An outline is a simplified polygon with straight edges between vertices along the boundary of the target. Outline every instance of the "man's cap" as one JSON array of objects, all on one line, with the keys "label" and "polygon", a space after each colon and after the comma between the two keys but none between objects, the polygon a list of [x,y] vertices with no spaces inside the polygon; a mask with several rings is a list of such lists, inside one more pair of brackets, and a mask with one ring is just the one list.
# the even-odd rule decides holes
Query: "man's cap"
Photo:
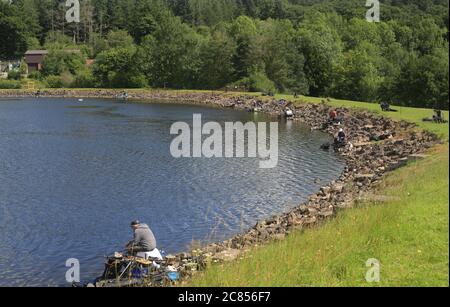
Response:
[{"label": "man's cap", "polygon": [[140,224],[140,221],[139,220],[135,220],[131,222],[131,226],[135,226]]}]

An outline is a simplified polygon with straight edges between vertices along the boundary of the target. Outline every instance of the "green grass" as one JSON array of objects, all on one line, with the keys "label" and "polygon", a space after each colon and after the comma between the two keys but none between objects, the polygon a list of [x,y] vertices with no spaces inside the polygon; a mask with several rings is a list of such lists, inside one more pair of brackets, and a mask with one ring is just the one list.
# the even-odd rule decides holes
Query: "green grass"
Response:
[{"label": "green grass", "polygon": [[[449,286],[449,279],[448,186],[449,172],[448,157],[448,143],[434,149],[430,158],[409,165],[389,175],[379,188],[378,194],[397,197],[392,201],[381,204],[370,203],[360,204],[356,208],[343,211],[336,217],[323,225],[294,233],[285,240],[251,250],[241,259],[234,262],[213,266],[193,279],[189,286]],[[379,259],[381,266],[381,283],[367,283],[365,277],[367,270],[366,261],[371,258]]]}]

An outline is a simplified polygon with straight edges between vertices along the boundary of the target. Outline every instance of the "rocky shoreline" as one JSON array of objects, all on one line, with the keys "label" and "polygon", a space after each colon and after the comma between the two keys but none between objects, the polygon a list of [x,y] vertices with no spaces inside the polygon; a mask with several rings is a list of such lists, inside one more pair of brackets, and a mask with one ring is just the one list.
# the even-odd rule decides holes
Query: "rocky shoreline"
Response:
[{"label": "rocky shoreline", "polygon": [[[290,232],[314,225],[335,215],[339,209],[351,207],[355,201],[367,195],[371,188],[381,181],[385,174],[404,165],[409,161],[423,158],[422,152],[440,142],[438,137],[430,133],[422,131],[414,124],[402,121],[399,122],[364,111],[357,111],[346,108],[337,108],[341,124],[328,123],[328,115],[332,108],[324,102],[319,104],[303,104],[296,106],[287,102],[280,103],[274,99],[270,99],[248,95],[231,95],[207,92],[198,93],[190,92],[158,91],[132,91],[128,93],[130,99],[142,100],[146,99],[195,103],[235,109],[250,110],[256,107],[263,112],[281,116],[287,106],[294,111],[295,119],[307,124],[313,129],[323,131],[335,136],[341,127],[345,130],[350,145],[338,150],[345,161],[345,169],[339,178],[323,187],[306,202],[287,213],[271,217],[258,223],[244,234],[239,234],[223,242],[212,244],[190,252],[168,257],[168,263],[179,269],[183,280],[206,267],[209,263],[233,260],[251,247],[263,245],[272,241],[284,239]],[[41,92],[42,97],[103,98],[115,98],[120,90],[45,90]],[[34,96],[34,92],[17,90],[0,90],[0,97],[27,97]],[[383,201],[382,196],[375,201]]]}]

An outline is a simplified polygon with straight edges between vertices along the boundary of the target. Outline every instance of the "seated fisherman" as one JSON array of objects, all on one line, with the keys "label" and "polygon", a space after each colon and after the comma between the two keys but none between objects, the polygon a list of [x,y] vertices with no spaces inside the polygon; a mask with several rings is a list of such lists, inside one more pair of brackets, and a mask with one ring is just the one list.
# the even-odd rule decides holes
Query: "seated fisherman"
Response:
[{"label": "seated fisherman", "polygon": [[434,110],[435,114],[433,116],[433,121],[440,123],[443,122],[442,111],[440,110]]},{"label": "seated fisherman", "polygon": [[133,255],[140,252],[148,252],[153,251],[156,247],[156,240],[153,233],[147,224],[140,223],[139,221],[133,221],[131,224],[131,228],[133,229],[134,239],[129,242],[126,246],[127,251]]},{"label": "seated fisherman", "polygon": [[382,101],[380,105],[381,105],[381,107],[382,111],[386,111],[384,112],[390,111],[390,107],[389,103],[388,103],[384,101]]},{"label": "seated fisherman", "polygon": [[336,110],[332,110],[329,114],[329,119],[331,122],[335,122],[337,119],[338,115]]},{"label": "seated fisherman", "polygon": [[341,145],[345,144],[346,142],[346,135],[343,129],[340,129],[338,133],[337,140],[337,142]]}]

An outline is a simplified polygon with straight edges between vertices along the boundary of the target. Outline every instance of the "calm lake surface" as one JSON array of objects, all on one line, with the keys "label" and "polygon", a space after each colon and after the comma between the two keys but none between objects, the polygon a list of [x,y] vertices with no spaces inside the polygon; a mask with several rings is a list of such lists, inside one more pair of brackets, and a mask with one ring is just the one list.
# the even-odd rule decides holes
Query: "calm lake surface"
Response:
[{"label": "calm lake surface", "polygon": [[175,121],[186,121],[192,126],[192,113],[201,113],[203,121],[243,121],[274,121],[265,115],[191,105],[152,103],[148,104],[132,103],[123,104],[112,100],[86,99],[82,104],[75,99],[40,99],[0,99],[0,286],[65,286],[66,259],[76,257],[81,263],[81,279],[88,282],[102,273],[104,256],[122,248],[132,235],[129,225],[131,220],[138,219],[149,224],[157,238],[159,248],[169,253],[183,251],[193,239],[207,242],[223,240],[254,225],[258,220],[287,211],[304,201],[321,186],[339,176],[343,168],[343,162],[333,153],[319,150],[319,146],[329,140],[329,136],[319,132],[311,132],[309,128],[299,123],[279,121],[279,164],[275,169],[259,169],[259,159],[240,158],[226,159],[176,159],[171,156],[169,146],[174,137],[168,131]]}]

